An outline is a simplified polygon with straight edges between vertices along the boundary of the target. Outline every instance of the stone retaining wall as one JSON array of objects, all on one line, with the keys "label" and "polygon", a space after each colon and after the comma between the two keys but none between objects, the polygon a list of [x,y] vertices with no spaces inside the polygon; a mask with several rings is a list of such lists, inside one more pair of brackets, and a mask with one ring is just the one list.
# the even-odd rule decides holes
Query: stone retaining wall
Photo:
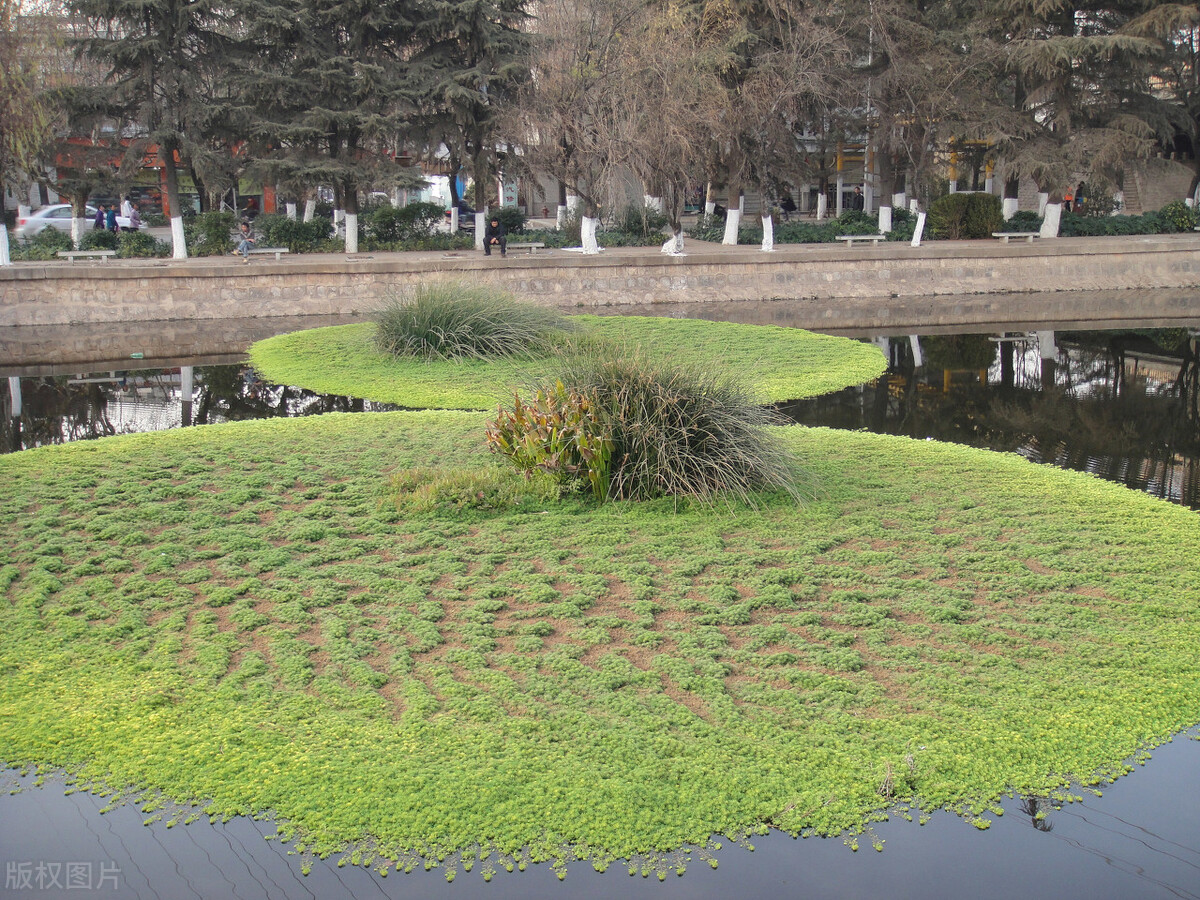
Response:
[{"label": "stone retaining wall", "polygon": [[[1189,288],[1200,284],[1200,235],[1125,238],[1071,239],[1008,246],[990,242],[944,242],[925,246],[887,245],[871,250],[820,245],[789,246],[768,255],[750,248],[715,248],[691,243],[687,257],[673,258],[642,249],[613,249],[592,258],[560,251],[535,257],[512,256],[502,261],[469,254],[395,254],[305,257],[246,265],[232,259],[125,261],[102,264],[21,264],[0,270],[0,326],[353,314],[375,309],[391,291],[437,276],[493,281],[539,303],[568,307],[788,298],[805,307],[816,324],[864,327],[1093,318],[1068,292],[1142,288]],[[1115,310],[1113,315],[1185,315],[1195,310],[1175,299],[1173,310]],[[1064,291],[1060,302],[1047,304],[1043,296],[1029,303],[1013,302],[1012,293]],[[986,295],[1010,295],[990,302]]]}]

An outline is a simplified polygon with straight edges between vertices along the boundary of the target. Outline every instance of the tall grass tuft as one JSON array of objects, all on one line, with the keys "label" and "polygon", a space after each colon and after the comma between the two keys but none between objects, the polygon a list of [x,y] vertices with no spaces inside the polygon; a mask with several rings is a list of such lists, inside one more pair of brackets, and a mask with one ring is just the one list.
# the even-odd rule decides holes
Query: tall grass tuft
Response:
[{"label": "tall grass tuft", "polygon": [[[775,412],[761,406],[735,374],[651,359],[642,353],[605,353],[594,350],[566,357],[535,398],[584,398],[596,432],[589,446],[603,446],[604,453],[584,454],[583,466],[552,441],[540,457],[531,453],[530,441],[512,432],[515,425],[528,421],[539,424],[518,399],[512,413],[504,409],[489,429],[489,444],[528,470],[535,468],[555,475],[564,464],[578,468],[593,484],[604,483],[606,499],[644,500],[662,497],[689,497],[707,501],[730,497],[747,501],[758,490],[784,490],[796,496],[797,463],[767,426],[782,422]],[[562,428],[541,429],[554,439]],[[590,470],[601,462],[608,467],[602,474]],[[504,445],[521,448],[521,456],[506,451]]]},{"label": "tall grass tuft", "polygon": [[494,286],[447,281],[419,285],[411,295],[395,295],[375,314],[377,347],[392,355],[428,359],[486,359],[502,357],[532,357],[549,353],[571,328],[567,318],[557,311],[522,302],[508,292]]}]

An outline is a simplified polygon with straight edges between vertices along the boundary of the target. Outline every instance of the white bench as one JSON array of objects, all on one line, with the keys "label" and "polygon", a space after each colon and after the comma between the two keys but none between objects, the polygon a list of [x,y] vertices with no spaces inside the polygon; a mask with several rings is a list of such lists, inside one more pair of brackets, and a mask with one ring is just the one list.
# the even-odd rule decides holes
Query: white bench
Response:
[{"label": "white bench", "polygon": [[117,251],[113,250],[65,250],[57,252],[57,256],[68,259],[72,263],[78,258],[97,258],[102,262],[106,262],[108,258],[115,256]]},{"label": "white bench", "polygon": [[1007,244],[1010,239],[1023,239],[1032,244],[1037,237],[1039,237],[1039,232],[993,232],[991,237],[1001,240],[1001,242]]},{"label": "white bench", "polygon": [[886,240],[886,236],[882,234],[872,234],[868,235],[847,235],[839,236],[835,239],[846,243],[847,247],[851,247],[857,242],[870,242],[876,245],[881,241]]},{"label": "white bench", "polygon": [[276,260],[280,259],[281,255],[289,252],[289,248],[259,248],[255,247],[248,250],[248,255],[260,255],[273,254]]},{"label": "white bench", "polygon": [[545,248],[544,242],[508,242],[506,245],[506,250],[528,250],[531,256],[535,250]]}]

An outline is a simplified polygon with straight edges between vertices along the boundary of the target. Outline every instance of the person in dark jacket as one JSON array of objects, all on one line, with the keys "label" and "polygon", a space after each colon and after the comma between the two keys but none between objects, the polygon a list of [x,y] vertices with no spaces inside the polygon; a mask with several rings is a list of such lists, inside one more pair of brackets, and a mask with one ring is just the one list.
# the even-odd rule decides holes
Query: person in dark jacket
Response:
[{"label": "person in dark jacket", "polygon": [[106,207],[102,204],[100,204],[97,209],[93,224],[93,228],[97,230],[104,230],[106,227]]},{"label": "person in dark jacket", "polygon": [[507,242],[505,229],[496,216],[491,217],[485,230],[484,241],[484,249],[485,255],[491,255],[492,246],[499,246],[501,258],[506,255],[506,246]]},{"label": "person in dark jacket", "polygon": [[117,220],[117,208],[116,204],[111,204],[106,208],[105,218],[106,228],[111,232],[116,233],[120,232]]}]

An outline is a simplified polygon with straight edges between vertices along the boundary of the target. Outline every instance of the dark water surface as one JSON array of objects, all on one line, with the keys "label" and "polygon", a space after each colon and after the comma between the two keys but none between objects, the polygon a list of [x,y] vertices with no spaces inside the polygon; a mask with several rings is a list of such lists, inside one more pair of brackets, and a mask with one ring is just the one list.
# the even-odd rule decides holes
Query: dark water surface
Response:
[{"label": "dark water surface", "polygon": [[[368,870],[316,859],[307,878],[286,845],[264,839],[274,826],[244,818],[213,826],[205,818],[186,826],[142,825],[145,814],[131,804],[100,815],[105,800],[83,792],[64,797],[61,780],[0,797],[0,897],[239,898],[491,897],[887,898],[1200,898],[1200,748],[1195,729],[1154,751],[1152,761],[1094,796],[1056,808],[1045,801],[1011,797],[989,829],[981,831],[950,813],[935,813],[924,827],[896,818],[873,829],[886,848],[878,854],[864,837],[856,854],[839,839],[797,841],[776,833],[754,839],[754,853],[726,843],[715,871],[694,855],[685,877],[630,877],[619,864],[600,876],[586,863],[572,863],[562,884],[548,865],[483,881],[478,867],[448,884],[442,871],[382,877]],[[780,405],[796,421],[954,441],[1020,453],[1031,459],[1087,471],[1200,509],[1200,415],[1197,408],[1197,339],[1200,323],[1128,321],[1090,330],[1086,323],[979,329],[973,335],[942,328],[922,335],[853,334],[880,344],[892,365],[877,383],[827,397]],[[0,376],[10,379],[0,423],[0,445],[6,450],[132,432],[241,419],[385,408],[378,405],[263,383],[241,363],[249,342],[277,333],[341,321],[339,319],[257,320],[162,329],[10,329],[0,337]],[[627,312],[789,324],[780,303],[637,308]],[[21,401],[20,415],[13,417],[13,380]]]},{"label": "dark water surface", "polygon": [[[1061,804],[1011,797],[986,831],[948,813],[934,813],[924,826],[895,817],[872,830],[885,849],[876,853],[867,837],[853,853],[842,839],[795,839],[777,832],[753,838],[754,852],[727,843],[716,855],[720,865],[715,870],[694,856],[684,876],[632,876],[618,863],[600,875],[586,863],[572,863],[562,883],[547,864],[508,874],[502,869],[486,884],[478,867],[447,884],[443,871],[388,875],[348,865],[338,868],[335,858],[313,861],[309,876],[301,875],[299,858],[278,841],[263,839],[275,831],[269,823],[242,818],[214,826],[205,818],[188,825],[141,824],[147,816],[132,804],[99,814],[106,801],[85,792],[64,796],[60,780],[48,779],[47,786],[0,797],[0,860],[7,873],[2,897],[205,898],[348,900],[352,898],[634,898],[882,898],[922,900],[1034,897],[1121,900],[1200,897],[1200,743],[1194,730],[1155,750],[1151,762],[1104,788],[1102,798],[1082,793],[1083,801]],[[77,873],[90,872],[92,890],[52,888],[52,864],[58,864],[60,882],[67,863],[78,863]]]}]

